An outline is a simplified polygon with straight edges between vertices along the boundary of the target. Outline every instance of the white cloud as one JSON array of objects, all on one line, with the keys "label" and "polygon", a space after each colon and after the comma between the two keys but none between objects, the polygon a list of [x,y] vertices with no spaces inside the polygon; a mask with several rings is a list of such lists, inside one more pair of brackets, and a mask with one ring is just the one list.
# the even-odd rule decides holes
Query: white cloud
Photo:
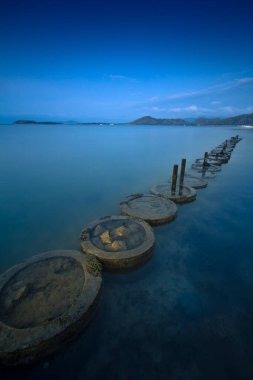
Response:
[{"label": "white cloud", "polygon": [[248,77],[244,78],[238,79],[238,84],[243,84],[252,83],[253,82],[253,78],[251,77]]},{"label": "white cloud", "polygon": [[163,112],[167,110],[165,108],[161,108],[156,106],[152,107],[151,106],[151,111],[159,112]]},{"label": "white cloud", "polygon": [[134,78],[123,75],[117,74],[110,74],[105,76],[106,77],[113,81],[125,81],[136,82],[138,81]]},{"label": "white cloud", "polygon": [[167,100],[180,99],[191,97],[197,96],[197,95],[201,94],[201,91],[193,91],[191,92],[187,91],[185,92],[177,93],[166,96],[166,98]]},{"label": "white cloud", "polygon": [[244,78],[236,79],[226,82],[212,86],[202,89],[194,91],[187,91],[179,93],[171,94],[167,96],[166,97],[167,100],[180,99],[182,99],[192,97],[217,93],[233,89],[246,84],[253,83],[253,77],[248,77]]},{"label": "white cloud", "polygon": [[187,110],[195,112],[198,111],[198,107],[195,105],[190,105],[192,106],[188,106],[187,109]]},{"label": "white cloud", "polygon": [[223,103],[220,101],[212,101],[211,104],[214,105],[219,105]]},{"label": "white cloud", "polygon": [[179,107],[174,107],[169,109],[169,111],[177,113],[184,112],[188,112],[192,113],[201,112],[207,111],[208,110],[201,107],[196,106],[198,105],[189,105],[191,106]]},{"label": "white cloud", "polygon": [[156,103],[160,101],[160,98],[156,96],[150,98],[149,97],[148,102],[152,103]]},{"label": "white cloud", "polygon": [[236,111],[235,107],[231,106],[222,106],[224,107],[220,107],[219,110],[223,112],[232,114],[236,113]]}]

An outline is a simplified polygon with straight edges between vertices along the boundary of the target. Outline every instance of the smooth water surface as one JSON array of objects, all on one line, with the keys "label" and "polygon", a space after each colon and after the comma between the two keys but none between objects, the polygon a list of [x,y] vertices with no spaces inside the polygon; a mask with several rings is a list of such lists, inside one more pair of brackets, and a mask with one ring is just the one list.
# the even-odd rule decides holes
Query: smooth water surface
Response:
[{"label": "smooth water surface", "polygon": [[104,286],[96,316],[82,335],[60,352],[30,368],[2,373],[1,379],[133,379],[253,379],[253,251],[252,247],[253,181],[253,131],[224,127],[111,126],[79,126],[17,125],[13,126],[0,126],[0,213],[1,243],[0,266],[1,272],[34,254],[53,249],[79,249],[79,234],[83,226],[94,218],[118,213],[118,203],[125,195],[148,192],[151,186],[165,180],[171,176],[172,165],[186,157],[188,169],[193,160],[237,133],[244,138],[235,148],[230,161],[214,179],[210,180],[207,189],[199,190],[197,200],[190,204],[180,206],[177,219],[172,223],[155,227],[156,245],[153,257],[145,266],[125,275],[103,274]]}]

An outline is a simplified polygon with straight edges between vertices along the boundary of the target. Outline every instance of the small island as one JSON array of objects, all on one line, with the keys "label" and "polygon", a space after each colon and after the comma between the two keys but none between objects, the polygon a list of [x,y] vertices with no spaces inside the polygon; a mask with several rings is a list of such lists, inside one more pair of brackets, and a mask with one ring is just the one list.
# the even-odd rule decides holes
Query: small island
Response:
[{"label": "small island", "polygon": [[39,121],[27,120],[17,120],[12,123],[13,124],[51,124],[49,125],[54,124],[65,124],[61,122],[46,121],[38,122]]}]

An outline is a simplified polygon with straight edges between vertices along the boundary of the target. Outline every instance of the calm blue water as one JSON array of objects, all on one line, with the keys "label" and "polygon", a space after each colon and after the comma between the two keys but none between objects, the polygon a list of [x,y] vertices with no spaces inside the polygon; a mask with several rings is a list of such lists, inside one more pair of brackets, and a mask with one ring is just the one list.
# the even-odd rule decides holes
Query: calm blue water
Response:
[{"label": "calm blue water", "polygon": [[172,165],[185,157],[189,168],[191,162],[232,135],[239,134],[243,139],[236,147],[228,164],[222,166],[222,172],[218,173],[216,179],[210,180],[207,189],[199,190],[196,202],[179,207],[178,218],[172,223],[155,228],[156,244],[154,255],[148,263],[139,269],[124,275],[103,274],[104,286],[99,306],[95,318],[84,333],[70,345],[54,356],[34,366],[17,372],[2,372],[2,379],[121,379],[171,379],[175,380],[218,379],[253,379],[253,250],[252,246],[253,182],[253,130],[237,130],[231,127],[149,127],[123,126],[119,127],[69,126],[0,126],[0,217],[1,239],[0,272],[4,271],[11,266],[35,254],[52,249],[79,249],[78,236],[84,224],[100,216],[118,213],[118,203],[125,196],[133,193],[149,191],[150,186],[170,177]]}]

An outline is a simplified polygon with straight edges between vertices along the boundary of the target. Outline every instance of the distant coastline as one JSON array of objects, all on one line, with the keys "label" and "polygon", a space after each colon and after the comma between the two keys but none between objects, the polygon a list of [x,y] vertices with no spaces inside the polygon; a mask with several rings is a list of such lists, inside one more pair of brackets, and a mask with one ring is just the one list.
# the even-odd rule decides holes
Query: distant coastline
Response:
[{"label": "distant coastline", "polygon": [[42,122],[30,120],[17,120],[12,123],[13,124],[64,124],[63,122],[59,122],[47,121],[42,121]]},{"label": "distant coastline", "polygon": [[69,124],[74,125],[93,125],[97,126],[102,125],[115,125],[113,126],[122,125],[160,125],[183,126],[181,125],[190,126],[205,126],[209,125],[213,126],[236,125],[246,125],[253,126],[253,113],[250,114],[243,114],[228,118],[207,118],[203,117],[192,120],[183,119],[179,118],[174,119],[160,118],[155,118],[151,116],[145,116],[136,120],[124,123],[100,122],[77,122],[73,121],[69,122],[37,121],[29,120],[17,120],[11,123],[15,125],[30,124],[39,125],[43,124],[56,125],[65,125]]}]

